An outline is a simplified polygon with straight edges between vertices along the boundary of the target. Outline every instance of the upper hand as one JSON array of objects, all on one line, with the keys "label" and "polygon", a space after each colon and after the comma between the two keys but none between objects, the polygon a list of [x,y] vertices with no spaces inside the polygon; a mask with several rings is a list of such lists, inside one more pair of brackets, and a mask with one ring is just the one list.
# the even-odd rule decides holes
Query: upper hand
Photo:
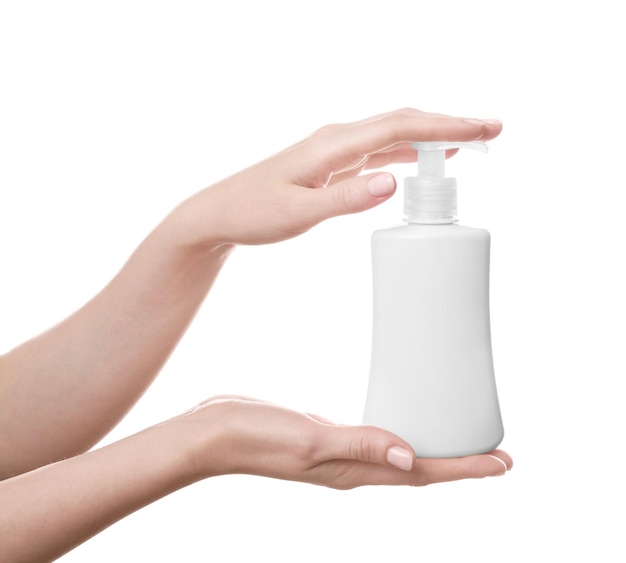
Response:
[{"label": "upper hand", "polygon": [[420,141],[488,141],[500,133],[502,126],[498,121],[461,118],[423,112],[410,108],[379,115],[357,122],[329,125],[321,128],[299,143],[196,194],[180,208],[186,211],[184,223],[196,242],[216,244],[258,244],[276,242],[301,234],[316,224],[330,217],[367,210],[387,200],[395,192],[396,182],[391,174],[378,172],[360,175],[364,170],[370,170],[394,163],[416,161],[416,153],[410,143]]}]

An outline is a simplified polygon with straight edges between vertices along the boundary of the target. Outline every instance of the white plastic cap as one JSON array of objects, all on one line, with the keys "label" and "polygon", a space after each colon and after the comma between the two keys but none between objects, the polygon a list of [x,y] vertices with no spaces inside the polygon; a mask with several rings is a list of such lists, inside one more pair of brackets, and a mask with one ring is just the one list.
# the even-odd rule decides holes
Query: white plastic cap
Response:
[{"label": "white plastic cap", "polygon": [[456,178],[445,178],[445,150],[467,148],[487,153],[487,144],[480,142],[438,142],[417,142],[412,145],[418,152],[418,176],[405,178],[404,183],[404,218],[408,223],[427,224],[445,224],[457,222],[457,201]]}]

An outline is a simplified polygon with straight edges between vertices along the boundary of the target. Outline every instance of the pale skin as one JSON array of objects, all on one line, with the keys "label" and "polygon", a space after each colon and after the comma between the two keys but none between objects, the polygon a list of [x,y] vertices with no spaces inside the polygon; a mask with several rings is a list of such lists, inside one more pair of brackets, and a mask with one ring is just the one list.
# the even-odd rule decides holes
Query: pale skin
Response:
[{"label": "pale skin", "polygon": [[414,161],[413,141],[488,141],[501,133],[500,121],[468,119],[403,109],[356,122],[324,126],[302,141],[269,158],[203,190],[181,203],[147,236],[108,285],[86,305],[54,327],[0,357],[0,561],[48,561],[59,556],[125,516],[162,497],[205,478],[240,472],[343,489],[375,484],[420,486],[438,482],[502,475],[513,466],[510,456],[502,450],[455,459],[417,459],[406,441],[380,428],[335,424],[325,419],[246,397],[225,396],[208,399],[186,413],[107,446],[90,450],[118,423],[153,381],[196,314],[226,259],[236,246],[273,243],[302,234],[327,218],[367,210],[388,200],[395,193],[396,181],[388,172],[367,172],[392,163]]}]

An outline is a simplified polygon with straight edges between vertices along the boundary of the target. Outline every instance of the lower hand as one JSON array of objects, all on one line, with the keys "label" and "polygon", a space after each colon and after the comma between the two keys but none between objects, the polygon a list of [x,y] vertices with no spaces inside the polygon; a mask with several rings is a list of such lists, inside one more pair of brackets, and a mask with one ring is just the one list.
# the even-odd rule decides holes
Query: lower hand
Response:
[{"label": "lower hand", "polygon": [[512,467],[512,458],[500,449],[487,454],[447,459],[424,459],[415,457],[409,444],[392,433],[376,427],[339,425],[316,416],[295,412],[273,404],[241,396],[220,396],[208,400],[170,422],[182,425],[185,436],[194,436],[196,445],[192,459],[195,480],[226,474],[250,474],[322,485],[337,489],[348,489],[365,485],[406,485],[421,486],[433,483],[472,478],[503,475]]}]

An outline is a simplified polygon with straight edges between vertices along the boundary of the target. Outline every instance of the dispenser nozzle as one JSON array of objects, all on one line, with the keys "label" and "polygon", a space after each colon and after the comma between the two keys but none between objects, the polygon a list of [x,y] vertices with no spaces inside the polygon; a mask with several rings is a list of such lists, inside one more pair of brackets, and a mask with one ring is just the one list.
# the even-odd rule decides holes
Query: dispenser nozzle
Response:
[{"label": "dispenser nozzle", "polygon": [[416,142],[411,145],[418,151],[418,176],[405,178],[405,220],[410,223],[429,224],[440,224],[453,223],[457,221],[456,212],[456,179],[445,177],[445,150],[467,148],[486,153],[488,149],[485,143],[475,141],[471,142],[458,142],[432,141],[430,142]]},{"label": "dispenser nozzle", "polygon": [[445,177],[445,150],[466,148],[476,150],[484,153],[488,152],[488,148],[486,144],[481,142],[445,142],[416,142],[411,145],[418,151],[418,176],[432,176]]}]

